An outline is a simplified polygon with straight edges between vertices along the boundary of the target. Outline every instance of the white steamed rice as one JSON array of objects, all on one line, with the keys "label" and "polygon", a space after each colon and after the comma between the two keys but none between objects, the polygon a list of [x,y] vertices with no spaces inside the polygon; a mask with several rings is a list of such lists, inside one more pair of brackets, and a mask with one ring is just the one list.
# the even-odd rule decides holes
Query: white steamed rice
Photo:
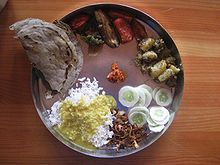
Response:
[{"label": "white steamed rice", "polygon": [[[94,77],[92,82],[89,78],[84,77],[79,79],[78,78],[78,83],[75,84],[76,88],[71,88],[68,93],[68,95],[65,99],[65,101],[68,100],[72,102],[73,104],[77,104],[79,100],[83,97],[86,104],[88,104],[99,95],[102,94],[104,95],[105,93],[103,90],[103,88],[98,86],[98,82]],[[113,132],[109,130],[109,126],[112,126],[113,118],[115,118],[113,116],[110,111],[109,113],[106,117],[106,121],[102,125],[98,127],[95,135],[93,135],[91,139],[87,139],[95,146],[100,147],[108,143],[108,139],[112,137],[113,136]],[[51,125],[56,125],[61,123],[59,112],[59,108],[61,104],[61,101],[57,101],[52,105],[51,109],[47,111],[49,115],[49,120],[51,123]]]}]

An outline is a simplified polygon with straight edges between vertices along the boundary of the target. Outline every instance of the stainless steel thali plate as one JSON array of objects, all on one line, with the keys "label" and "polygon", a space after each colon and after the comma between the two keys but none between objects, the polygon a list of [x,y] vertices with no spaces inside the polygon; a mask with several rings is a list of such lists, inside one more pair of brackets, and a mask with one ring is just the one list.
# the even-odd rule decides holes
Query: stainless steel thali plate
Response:
[{"label": "stainless steel thali plate", "polygon": [[[145,83],[150,84],[153,88],[157,85],[151,78],[145,75],[141,74],[140,70],[134,65],[133,60],[137,52],[137,45],[134,39],[132,42],[118,46],[120,47],[115,49],[110,48],[105,45],[101,51],[95,57],[91,57],[87,55],[87,45],[81,41],[80,41],[84,54],[84,62],[83,69],[79,77],[88,77],[90,78],[95,77],[99,81],[99,85],[102,86],[107,93],[113,95],[116,99],[118,91],[122,86],[126,85],[130,85],[135,86]],[[120,157],[132,154],[137,152],[147,147],[153,143],[162,136],[171,124],[179,107],[183,92],[184,80],[183,70],[182,65],[180,65],[181,69],[181,73],[178,74],[177,86],[175,88],[175,92],[173,101],[169,108],[172,110],[171,115],[170,121],[162,132],[158,133],[151,134],[140,143],[140,147],[136,149],[124,149],[117,151],[113,149],[103,150],[88,150],[76,145],[64,138],[58,133],[55,131],[48,120],[48,115],[46,110],[50,108],[54,102],[60,98],[59,95],[52,99],[45,99],[45,92],[46,90],[41,78],[34,67],[32,70],[32,91],[34,103],[38,113],[41,119],[47,128],[57,139],[70,148],[81,153],[91,156],[105,158],[109,158]],[[77,9],[63,17],[61,20],[64,22],[69,22],[69,20],[77,15],[82,12],[92,12],[96,9],[118,9],[132,14],[135,18],[139,20],[145,24],[148,35],[154,37],[158,36],[164,39],[167,47],[171,50],[171,54],[177,59],[177,64],[181,64],[181,60],[179,53],[175,44],[173,40],[165,30],[156,20],[146,13],[132,7],[122,5],[114,4],[94,4]],[[106,76],[110,69],[111,65],[114,62],[119,63],[121,68],[128,74],[127,78],[125,82],[116,85],[111,83],[106,80]],[[119,106],[120,109],[120,103]]]}]

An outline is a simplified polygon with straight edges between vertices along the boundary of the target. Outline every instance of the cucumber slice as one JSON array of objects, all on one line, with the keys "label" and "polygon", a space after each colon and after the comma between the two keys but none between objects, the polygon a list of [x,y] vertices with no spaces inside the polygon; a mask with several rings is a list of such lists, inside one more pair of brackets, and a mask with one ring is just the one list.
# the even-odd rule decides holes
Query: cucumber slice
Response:
[{"label": "cucumber slice", "polygon": [[153,132],[160,132],[166,127],[164,125],[150,126],[149,124],[149,129]]},{"label": "cucumber slice", "polygon": [[172,95],[170,90],[164,88],[160,88],[156,93],[154,98],[155,98],[156,103],[161,106],[166,106],[170,105],[173,99],[172,100]]},{"label": "cucumber slice", "polygon": [[135,105],[138,101],[139,100],[139,96],[136,90],[134,90],[136,89],[130,86],[126,86],[122,87],[119,91],[119,102],[123,105],[127,107],[131,107]]},{"label": "cucumber slice", "polygon": [[146,89],[144,88],[140,89],[144,92],[145,96],[145,105],[147,108],[150,104],[152,100],[152,96],[151,93]]},{"label": "cucumber slice", "polygon": [[160,88],[161,87],[158,87],[154,88],[154,89],[152,93],[152,96],[155,101],[155,96],[158,91]]},{"label": "cucumber slice", "polygon": [[164,120],[159,122],[160,121],[152,121],[158,125],[164,125],[168,122],[170,118],[170,113]]},{"label": "cucumber slice", "polygon": [[135,105],[136,106],[144,106],[145,105],[146,97],[144,91],[139,88],[134,88],[136,89],[139,96],[139,100],[138,101]]},{"label": "cucumber slice", "polygon": [[147,123],[147,115],[146,114],[142,112],[136,112],[138,111],[131,113],[128,117],[129,122],[133,125],[135,124],[139,127],[141,127]]},{"label": "cucumber slice", "polygon": [[167,117],[168,115],[169,117],[169,112],[166,108],[157,106],[153,107],[151,107],[149,111],[150,116],[154,122],[163,122]]},{"label": "cucumber slice", "polygon": [[148,115],[147,121],[148,125],[153,126],[158,126],[158,124],[152,120],[153,119],[149,116]]},{"label": "cucumber slice", "polygon": [[153,91],[151,87],[145,84],[141,84],[143,85],[139,85],[138,88],[142,88],[147,89],[150,94],[152,94]]},{"label": "cucumber slice", "polygon": [[152,100],[152,95],[149,91],[148,89],[147,91],[147,89],[140,86],[139,86],[137,87],[136,88],[136,89],[139,95],[139,100],[137,104],[135,105],[138,106],[143,106],[143,105],[147,107],[149,106]]},{"label": "cucumber slice", "polygon": [[149,115],[149,111],[146,107],[142,106],[136,106],[138,107],[133,107],[133,108],[129,110],[128,117],[131,113],[136,112],[140,112],[144,113],[147,117],[147,119]]}]

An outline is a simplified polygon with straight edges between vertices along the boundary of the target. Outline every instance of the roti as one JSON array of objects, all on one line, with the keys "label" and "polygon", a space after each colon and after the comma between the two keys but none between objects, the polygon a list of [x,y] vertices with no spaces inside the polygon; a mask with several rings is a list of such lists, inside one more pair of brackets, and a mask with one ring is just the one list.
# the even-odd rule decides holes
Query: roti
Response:
[{"label": "roti", "polygon": [[49,84],[52,90],[57,91],[61,93],[65,93],[72,85],[77,79],[80,72],[82,68],[83,62],[83,54],[78,42],[72,33],[70,33],[70,28],[67,24],[56,22],[57,25],[43,21],[39,19],[34,19],[31,18],[17,22],[10,26],[10,30],[14,30],[16,34],[16,37],[20,40],[22,45],[25,50],[28,57],[33,66],[40,70],[43,75],[45,79]]}]

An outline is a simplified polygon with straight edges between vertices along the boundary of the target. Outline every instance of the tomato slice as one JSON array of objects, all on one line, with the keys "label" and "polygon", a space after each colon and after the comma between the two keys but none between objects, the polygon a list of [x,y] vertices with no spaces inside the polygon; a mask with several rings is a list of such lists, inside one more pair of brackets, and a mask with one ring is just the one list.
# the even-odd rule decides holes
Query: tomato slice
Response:
[{"label": "tomato slice", "polygon": [[113,19],[122,18],[129,22],[130,23],[133,18],[130,14],[120,11],[114,11],[112,10],[108,12],[108,15]]},{"label": "tomato slice", "polygon": [[131,42],[129,41],[133,40],[133,33],[131,28],[129,24],[125,19],[121,18],[116,18],[118,19],[114,20],[114,24],[117,31],[120,37],[121,42],[122,44],[124,43]]},{"label": "tomato slice", "polygon": [[89,16],[85,14],[82,14],[78,16],[71,21],[70,22],[70,27],[74,30],[78,30],[83,28],[88,21],[89,20]]}]

